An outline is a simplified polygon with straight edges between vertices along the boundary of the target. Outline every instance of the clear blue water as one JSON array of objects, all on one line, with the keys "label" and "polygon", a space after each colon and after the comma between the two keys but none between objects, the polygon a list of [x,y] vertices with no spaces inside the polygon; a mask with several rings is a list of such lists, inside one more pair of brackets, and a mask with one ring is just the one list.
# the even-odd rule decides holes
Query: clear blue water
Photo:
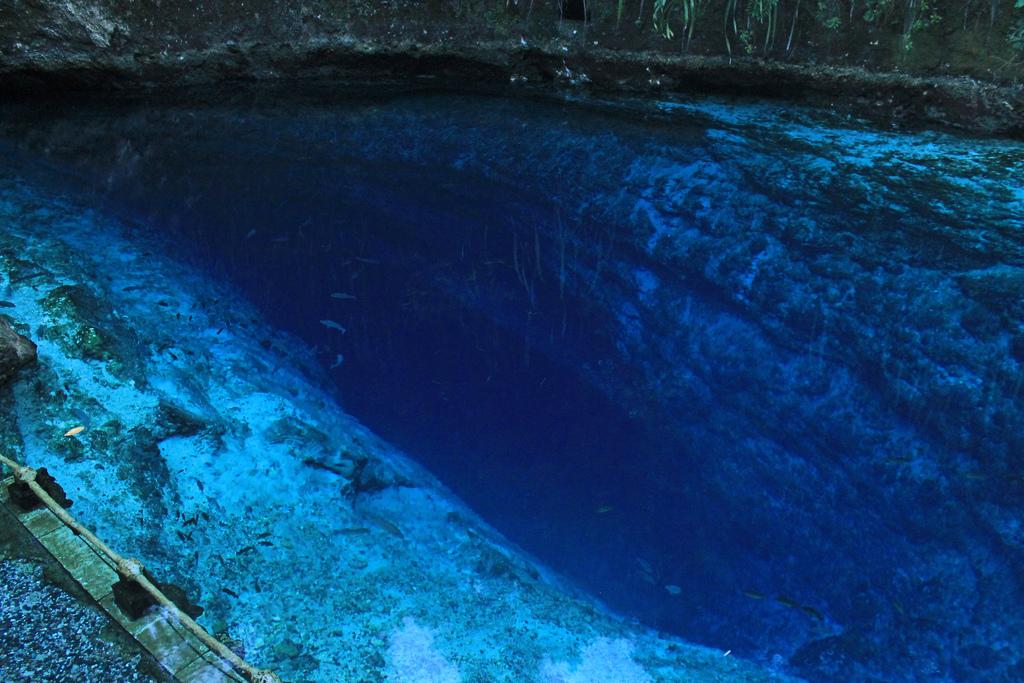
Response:
[{"label": "clear blue water", "polygon": [[328,389],[346,411],[417,460],[510,540],[615,610],[646,625],[820,681],[1011,681],[1024,679],[1024,532],[1024,302],[1024,146],[1017,142],[884,132],[822,113],[752,102],[532,102],[447,94],[357,100],[178,107],[84,108],[57,114],[11,110],[3,123],[11,154],[49,160],[48,179],[146,234],[166,237],[173,255],[237,286],[270,322],[313,346]]}]

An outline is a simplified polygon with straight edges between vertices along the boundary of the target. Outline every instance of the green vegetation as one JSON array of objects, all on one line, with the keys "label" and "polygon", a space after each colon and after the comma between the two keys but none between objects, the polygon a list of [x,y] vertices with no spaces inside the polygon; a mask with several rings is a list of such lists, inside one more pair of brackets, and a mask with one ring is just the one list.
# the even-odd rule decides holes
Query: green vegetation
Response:
[{"label": "green vegetation", "polygon": [[[928,36],[923,52],[933,62],[942,58],[941,53],[951,35],[967,51],[979,48],[1011,58],[1014,51],[1024,51],[1024,17],[1020,16],[1024,0],[991,0],[985,3],[960,0],[652,0],[616,0],[614,7],[615,27],[622,28],[622,20],[639,6],[636,25],[641,28],[648,26],[658,35],[668,40],[678,40],[683,51],[716,52],[723,50],[727,54],[790,56],[798,50],[833,44],[860,51],[877,48],[877,52],[890,51],[895,61],[903,61],[919,45],[918,38]],[[1006,42],[998,38],[1005,34]]]},{"label": "green vegetation", "polygon": [[[1024,17],[1018,19],[1015,25],[1008,35],[1008,41],[1013,48],[1018,51],[1024,51]],[[1024,9],[1024,0],[1016,0],[1015,7],[1018,10]]]}]

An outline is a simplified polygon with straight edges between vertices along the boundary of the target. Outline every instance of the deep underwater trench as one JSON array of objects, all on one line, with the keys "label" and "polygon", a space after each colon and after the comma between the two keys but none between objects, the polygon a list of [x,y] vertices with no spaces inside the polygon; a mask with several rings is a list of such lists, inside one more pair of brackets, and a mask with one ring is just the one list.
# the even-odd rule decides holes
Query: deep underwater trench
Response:
[{"label": "deep underwater trench", "polygon": [[[336,383],[340,404],[377,432],[406,450],[505,535],[615,608],[667,631],[686,631],[666,596],[666,586],[713,592],[709,576],[687,578],[679,567],[689,562],[689,551],[674,540],[708,533],[716,526],[714,503],[683,494],[659,474],[659,463],[690,460],[685,446],[633,414],[587,373],[615,354],[614,317],[579,294],[579,277],[597,277],[594,255],[570,245],[581,228],[560,223],[557,207],[514,198],[505,187],[461,181],[444,191],[437,175],[410,174],[399,168],[359,169],[358,175],[341,180],[302,173],[287,179],[262,167],[259,176],[221,176],[217,184],[231,197],[244,197],[243,208],[220,195],[194,203],[186,218],[174,221],[185,248],[210,268],[224,271],[275,323],[310,343]],[[332,202],[297,200],[306,188],[327,186]],[[601,239],[612,239],[613,227],[600,227]]]},{"label": "deep underwater trench", "polygon": [[84,111],[26,125],[11,117],[4,134],[66,174],[67,183],[136,230],[168,236],[168,249],[237,286],[271,322],[313,346],[343,408],[417,459],[507,537],[617,610],[653,627],[767,662],[780,658],[810,680],[1012,680],[1024,667],[1012,642],[1020,623],[1021,546],[1012,522],[1024,501],[1018,479],[1024,410],[1014,386],[1022,370],[1020,193],[1012,180],[1024,163],[1020,149],[948,138],[888,135],[799,112],[714,104],[672,116],[631,105],[612,110],[473,97],[426,96],[340,103]]}]

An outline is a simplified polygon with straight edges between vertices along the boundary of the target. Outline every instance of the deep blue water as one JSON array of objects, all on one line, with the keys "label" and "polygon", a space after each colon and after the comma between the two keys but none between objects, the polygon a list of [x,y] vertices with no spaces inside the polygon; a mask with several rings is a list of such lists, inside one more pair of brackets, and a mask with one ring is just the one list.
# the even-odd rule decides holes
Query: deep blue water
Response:
[{"label": "deep blue water", "polygon": [[[311,344],[345,409],[418,460],[506,536],[613,608],[650,626],[768,663],[779,657],[808,680],[1024,681],[1022,576],[1024,307],[1024,148],[1017,143],[883,132],[818,113],[752,103],[606,103],[600,106],[445,95],[319,103],[89,109],[35,120],[20,149],[45,153],[76,189],[144,230],[172,235],[178,254],[237,284],[271,321]],[[6,134],[22,130],[15,111]]]}]

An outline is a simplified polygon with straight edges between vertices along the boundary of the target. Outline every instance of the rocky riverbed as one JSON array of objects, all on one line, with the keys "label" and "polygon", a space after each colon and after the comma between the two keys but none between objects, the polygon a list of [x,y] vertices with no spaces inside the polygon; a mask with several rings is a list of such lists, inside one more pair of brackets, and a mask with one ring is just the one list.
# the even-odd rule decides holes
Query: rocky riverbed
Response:
[{"label": "rocky riverbed", "polygon": [[[12,280],[69,263],[89,276],[42,278],[14,300],[49,362],[85,389],[57,392],[65,404],[49,405],[57,380],[24,384],[15,394],[25,415],[10,443],[88,480],[93,494],[131,481],[131,510],[153,524],[125,542],[156,558],[179,543],[156,523],[180,510],[191,520],[213,491],[261,512],[238,522],[249,536],[239,559],[164,560],[182,575],[216,576],[257,606],[284,572],[255,561],[257,552],[286,558],[253,542],[263,533],[301,534],[284,515],[302,487],[342,485],[333,503],[311,500],[308,511],[359,549],[348,568],[371,572],[343,609],[368,609],[359,594],[382,596],[370,577],[381,552],[403,571],[387,576],[410,590],[448,579],[401,553],[414,537],[415,547],[534,585],[524,564],[505,566],[461,529],[466,513],[441,503],[409,532],[416,492],[434,491],[418,471],[373,454],[390,452],[306,385],[356,372],[351,405],[398,404],[401,424],[472,436],[460,416],[443,423],[441,406],[468,394],[466,415],[479,415],[478,396],[506,417],[517,403],[486,388],[513,385],[526,347],[542,391],[521,390],[537,421],[560,413],[581,384],[621,409],[610,421],[642,421],[669,445],[659,452],[627,440],[599,456],[610,476],[580,491],[565,488],[590,471],[601,445],[577,433],[557,458],[506,452],[500,484],[459,475],[472,451],[436,461],[468,497],[540,539],[567,571],[585,571],[602,557],[594,582],[610,599],[659,626],[819,680],[910,680],[923,669],[939,680],[1015,680],[1023,666],[1009,642],[1024,618],[1015,608],[1020,575],[1021,329],[1021,150],[1018,142],[885,132],[835,113],[735,100],[590,100],[559,106],[487,98],[399,97],[323,101],[311,93],[284,106],[142,107],[49,114],[30,107],[7,118],[12,152],[44,159],[84,196],[140,223],[124,240],[161,226],[180,252],[224,270],[251,299],[318,348],[316,355],[269,329],[229,294],[192,295],[147,284],[200,280],[165,269],[161,247],[111,246],[71,210],[19,198],[8,215],[22,256],[8,262]],[[438,382],[434,367],[471,368],[485,387]],[[297,489],[240,493],[243,469]],[[77,408],[95,425],[79,443],[52,436],[77,418]],[[63,244],[29,230],[55,216],[69,236]],[[650,497],[633,506],[606,501],[626,483]],[[239,618],[229,594],[205,588],[214,606]],[[133,265],[113,273],[92,255],[113,253]],[[215,526],[194,533],[226,547],[231,539]],[[129,453],[134,469],[100,454],[100,446]],[[188,479],[195,470],[216,474],[204,491]],[[554,381],[560,372],[577,378],[572,393]],[[321,666],[331,645],[310,652]],[[370,508],[344,512],[352,499]]]},{"label": "rocky riverbed", "polygon": [[[0,183],[3,289],[13,327],[37,341],[39,361],[5,392],[0,438],[6,452],[35,466],[46,466],[74,499],[76,515],[119,551],[141,558],[159,578],[180,584],[207,610],[202,619],[209,630],[234,643],[251,659],[295,681],[381,680],[412,681],[590,681],[601,670],[621,681],[789,681],[785,673],[655,632],[616,616],[504,540],[420,467],[340,410],[309,347],[268,324],[233,286],[168,256],[168,244],[139,226],[77,202],[60,192],[61,176],[30,160],[8,164]],[[77,436],[63,436],[73,426],[85,427]]]}]

